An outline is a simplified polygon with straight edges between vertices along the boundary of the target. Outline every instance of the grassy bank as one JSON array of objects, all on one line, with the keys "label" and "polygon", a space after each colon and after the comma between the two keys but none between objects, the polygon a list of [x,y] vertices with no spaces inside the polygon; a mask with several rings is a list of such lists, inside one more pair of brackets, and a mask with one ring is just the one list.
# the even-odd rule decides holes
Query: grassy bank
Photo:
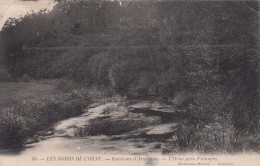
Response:
[{"label": "grassy bank", "polygon": [[10,101],[18,101],[30,99],[35,98],[41,98],[55,93],[56,90],[55,89],[53,85],[50,84],[52,83],[30,82],[26,82],[28,83],[23,82],[17,83],[19,82],[1,82],[0,85],[0,105],[2,109],[3,105],[10,103]]},{"label": "grassy bank", "polygon": [[1,83],[1,92],[0,99],[1,97],[0,110],[0,150],[18,148],[22,146],[26,142],[28,138],[32,137],[36,132],[43,130],[49,127],[54,123],[63,119],[81,114],[84,109],[89,105],[91,101],[87,91],[79,91],[70,89],[64,85],[61,90],[60,84],[61,85],[60,81],[52,81],[50,82],[41,82],[19,83]]}]

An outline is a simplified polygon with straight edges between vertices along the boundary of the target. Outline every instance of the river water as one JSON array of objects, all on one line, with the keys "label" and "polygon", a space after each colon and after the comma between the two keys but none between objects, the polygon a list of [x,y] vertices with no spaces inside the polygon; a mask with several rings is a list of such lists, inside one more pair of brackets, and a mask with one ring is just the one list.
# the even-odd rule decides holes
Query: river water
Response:
[{"label": "river water", "polygon": [[[15,161],[23,161],[25,157],[30,161],[33,156],[45,156],[40,160],[46,160],[50,156],[65,154],[70,156],[75,155],[87,154],[92,155],[148,155],[161,154],[161,147],[162,141],[158,140],[150,140],[146,137],[142,137],[142,133],[160,134],[161,130],[169,131],[169,125],[173,126],[176,124],[168,124],[165,126],[161,126],[160,116],[145,116],[139,113],[131,113],[126,107],[119,103],[106,103],[108,104],[99,105],[94,108],[91,108],[85,111],[82,115],[64,120],[56,124],[50,130],[39,135],[38,142],[25,145],[25,149],[16,155],[4,156],[0,156],[0,166],[2,161],[9,161],[3,165],[13,165]],[[96,126],[96,128],[89,130],[89,126]],[[100,132],[92,132],[96,130]],[[106,123],[102,122],[106,121]]]},{"label": "river water", "polygon": [[[118,103],[111,103],[107,104],[101,105],[94,108],[90,109],[78,117],[68,119],[60,122],[54,127],[54,131],[53,135],[47,136],[41,141],[33,144],[27,145],[27,149],[21,153],[23,154],[46,153],[51,152],[60,153],[64,152],[79,153],[86,153],[109,154],[145,154],[154,152],[155,143],[145,143],[143,139],[139,138],[125,140],[119,139],[114,139],[119,137],[118,135],[106,136],[108,135],[87,136],[75,137],[77,134],[77,129],[82,128],[90,123],[91,120],[99,118],[106,116],[107,115],[102,114],[106,108],[110,108],[117,107]],[[130,133],[123,133],[126,135]]]}]

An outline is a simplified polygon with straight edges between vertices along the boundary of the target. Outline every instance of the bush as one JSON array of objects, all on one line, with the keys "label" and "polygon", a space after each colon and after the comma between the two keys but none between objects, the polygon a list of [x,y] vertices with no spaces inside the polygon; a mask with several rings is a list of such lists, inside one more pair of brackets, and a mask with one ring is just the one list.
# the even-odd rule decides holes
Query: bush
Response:
[{"label": "bush", "polygon": [[207,123],[214,121],[217,119],[225,121],[229,120],[224,116],[228,116],[231,115],[230,105],[231,101],[231,94],[228,93],[223,86],[218,86],[216,87],[209,87],[201,88],[194,97],[194,99],[195,107],[191,113],[194,118],[198,119]]},{"label": "bush", "polygon": [[0,82],[7,82],[11,80],[11,76],[10,75],[7,71],[7,70],[4,69],[0,69]]},{"label": "bush", "polygon": [[32,80],[32,79],[29,75],[25,74],[24,74],[20,80],[20,81],[24,82],[28,82]]},{"label": "bush", "polygon": [[173,102],[173,103],[177,108],[181,108],[190,105],[188,104],[193,104],[194,98],[193,99],[193,94],[191,92],[183,91],[178,93],[177,93],[174,98],[172,102]]},{"label": "bush", "polygon": [[22,129],[23,124],[16,119],[18,117],[7,115],[1,117],[0,126],[0,149],[16,148],[21,146],[25,139],[21,129]]}]

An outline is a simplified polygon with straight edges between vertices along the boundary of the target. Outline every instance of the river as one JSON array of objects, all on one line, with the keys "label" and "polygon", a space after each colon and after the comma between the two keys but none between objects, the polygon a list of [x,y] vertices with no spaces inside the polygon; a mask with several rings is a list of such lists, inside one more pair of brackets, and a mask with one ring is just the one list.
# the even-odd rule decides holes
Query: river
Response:
[{"label": "river", "polygon": [[[38,155],[45,156],[42,160],[47,160],[47,157],[56,154],[72,154],[77,155],[84,154],[95,155],[93,154],[104,155],[148,155],[161,154],[161,146],[164,142],[160,139],[155,139],[154,135],[164,135],[168,133],[172,133],[176,123],[172,123],[162,124],[161,117],[156,115],[151,115],[145,116],[141,113],[134,113],[129,110],[130,106],[126,107],[123,103],[109,103],[105,104],[102,104],[86,110],[82,115],[64,120],[56,124],[47,131],[40,133],[38,137],[38,141],[30,144],[25,145],[25,149],[18,154],[12,155],[1,156],[0,160],[5,161],[11,161],[5,164],[12,165],[14,161],[26,157],[31,158]],[[150,107],[164,108],[157,103],[147,102],[146,103],[142,102],[130,107]]]}]

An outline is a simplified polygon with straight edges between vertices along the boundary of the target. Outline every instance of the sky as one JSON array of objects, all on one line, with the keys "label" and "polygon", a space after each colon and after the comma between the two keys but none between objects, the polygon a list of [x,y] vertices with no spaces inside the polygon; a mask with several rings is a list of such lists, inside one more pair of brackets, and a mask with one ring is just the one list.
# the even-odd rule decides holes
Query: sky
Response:
[{"label": "sky", "polygon": [[16,18],[18,18],[32,11],[32,10],[37,11],[44,8],[51,9],[53,6],[53,0],[12,0],[0,0],[0,32],[5,23],[7,19],[11,17]]}]

